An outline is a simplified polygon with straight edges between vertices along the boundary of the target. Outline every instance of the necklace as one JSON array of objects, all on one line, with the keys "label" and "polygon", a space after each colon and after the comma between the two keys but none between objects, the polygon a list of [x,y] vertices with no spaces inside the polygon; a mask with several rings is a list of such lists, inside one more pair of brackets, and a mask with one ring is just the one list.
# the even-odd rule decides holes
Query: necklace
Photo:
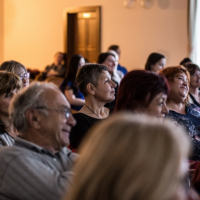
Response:
[{"label": "necklace", "polygon": [[[85,108],[86,107],[93,113],[100,119],[103,119],[97,114],[85,104]],[[107,117],[108,115],[105,110],[103,111],[106,113]]]}]

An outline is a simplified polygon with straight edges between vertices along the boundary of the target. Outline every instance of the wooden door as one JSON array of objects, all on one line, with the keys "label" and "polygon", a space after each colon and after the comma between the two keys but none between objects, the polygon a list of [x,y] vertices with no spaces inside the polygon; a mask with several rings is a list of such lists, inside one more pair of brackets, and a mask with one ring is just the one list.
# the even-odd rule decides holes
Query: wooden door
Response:
[{"label": "wooden door", "polygon": [[66,51],[68,55],[68,58],[75,54],[80,54],[84,57],[88,59],[91,63],[96,63],[98,55],[99,55],[101,51],[100,48],[100,44],[101,40],[100,35],[100,7],[88,7],[87,8],[77,9],[72,9],[70,12],[68,9],[67,18],[67,28]]}]

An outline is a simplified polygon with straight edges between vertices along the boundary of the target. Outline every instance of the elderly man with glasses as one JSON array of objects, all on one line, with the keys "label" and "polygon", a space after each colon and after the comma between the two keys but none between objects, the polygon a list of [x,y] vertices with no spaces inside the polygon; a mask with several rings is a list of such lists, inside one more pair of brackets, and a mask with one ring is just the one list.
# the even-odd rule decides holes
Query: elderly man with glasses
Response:
[{"label": "elderly man with glasses", "polygon": [[15,96],[11,102],[10,111],[10,117],[13,124],[19,133],[19,137],[15,138],[14,146],[2,148],[0,151],[0,158],[1,162],[0,167],[0,199],[3,200],[13,199],[24,200],[26,199],[31,200],[39,199],[38,200],[60,200],[67,189],[68,191],[73,174],[72,169],[77,156],[77,155],[65,147],[69,144],[69,134],[72,128],[76,123],[70,111],[70,105],[64,96],[54,84],[44,83],[40,83],[36,82],[31,85]]}]

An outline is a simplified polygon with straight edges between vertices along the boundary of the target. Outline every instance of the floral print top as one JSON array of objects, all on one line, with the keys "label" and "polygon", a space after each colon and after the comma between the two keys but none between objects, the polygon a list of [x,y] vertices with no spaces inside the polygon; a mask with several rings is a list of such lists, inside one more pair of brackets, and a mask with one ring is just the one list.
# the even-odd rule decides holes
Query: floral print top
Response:
[{"label": "floral print top", "polygon": [[190,137],[193,145],[193,153],[190,159],[196,161],[200,160],[200,108],[194,104],[191,104],[186,106],[186,115],[178,113],[174,111],[170,110],[166,117],[170,119],[174,122],[175,125],[183,127],[186,131]]}]

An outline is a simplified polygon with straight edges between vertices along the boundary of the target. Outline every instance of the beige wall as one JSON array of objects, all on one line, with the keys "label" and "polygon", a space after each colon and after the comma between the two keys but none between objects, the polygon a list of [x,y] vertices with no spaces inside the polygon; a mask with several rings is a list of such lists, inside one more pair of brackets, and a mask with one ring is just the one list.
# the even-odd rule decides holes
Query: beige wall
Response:
[{"label": "beige wall", "polygon": [[4,17],[4,1],[0,1],[0,63],[2,63],[4,58],[4,19],[3,21]]},{"label": "beige wall", "polygon": [[[4,0],[4,10],[4,14],[0,14],[0,29],[3,25],[4,37],[2,35],[2,28],[0,31],[0,62],[2,57],[6,60],[13,59],[18,60],[30,68],[37,68],[42,70],[46,65],[51,63],[55,52],[64,50],[64,40],[63,11],[68,7],[87,6],[98,5],[102,6],[102,51],[105,51],[110,44],[120,44],[122,53],[120,63],[128,68],[129,70],[137,68],[143,68],[148,55],[152,52],[160,52],[167,56],[167,65],[178,64],[181,59],[187,55],[187,31],[186,29],[187,23],[186,19],[187,15],[187,0],[169,0],[169,7],[166,9],[159,8],[156,0],[152,8],[148,10],[141,7],[138,0],[136,6],[132,9],[128,9],[123,6],[123,0]],[[3,40],[4,45],[3,50],[1,45]],[[0,8],[3,1],[0,0]]]}]

